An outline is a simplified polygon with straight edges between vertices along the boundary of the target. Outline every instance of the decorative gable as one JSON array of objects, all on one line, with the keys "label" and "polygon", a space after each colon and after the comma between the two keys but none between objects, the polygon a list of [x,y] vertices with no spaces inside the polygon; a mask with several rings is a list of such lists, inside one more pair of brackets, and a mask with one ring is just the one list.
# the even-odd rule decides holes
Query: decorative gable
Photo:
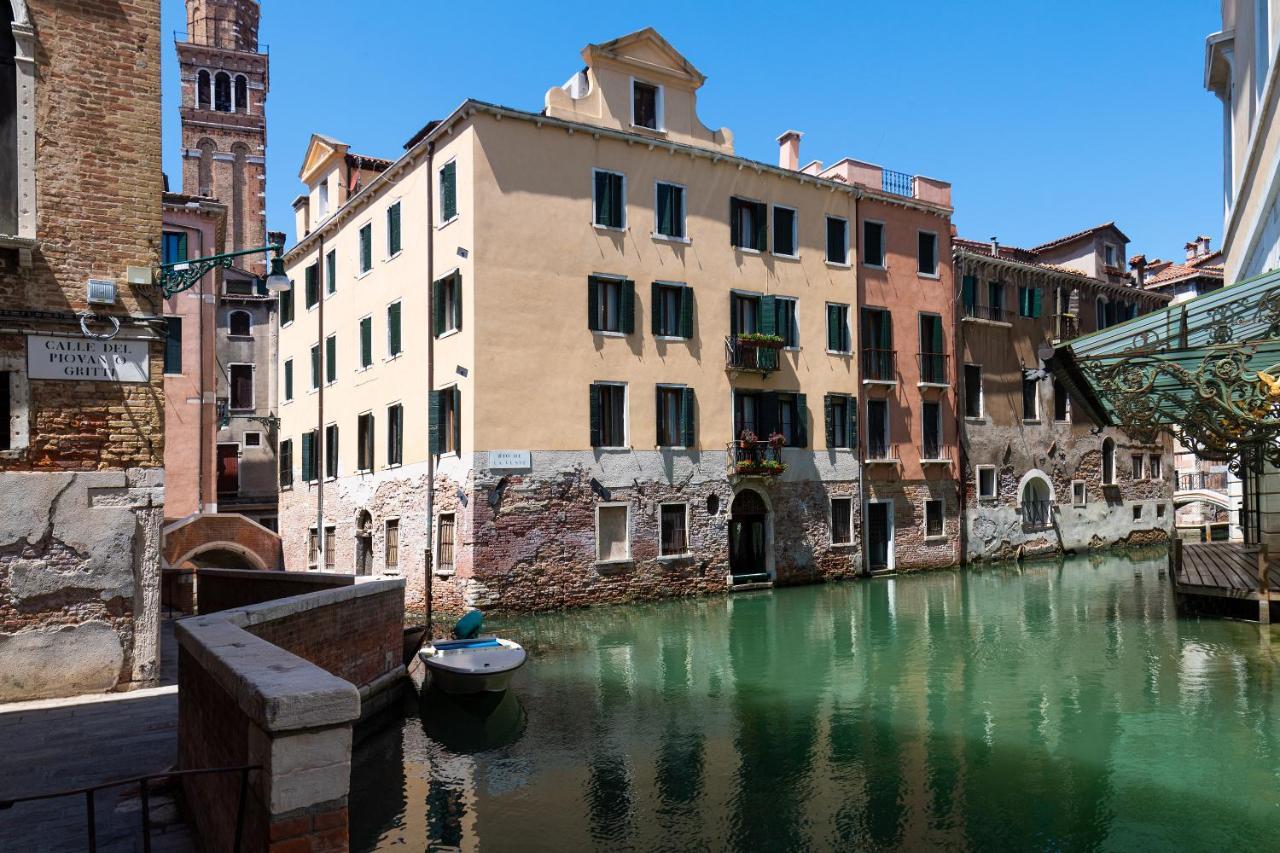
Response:
[{"label": "decorative gable", "polygon": [[691,63],[650,26],[644,29],[599,45],[588,45],[581,53],[589,67],[604,62],[616,64],[639,76],[656,75],[666,78],[666,82],[686,85],[690,89],[700,88],[706,78]]},{"label": "decorative gable", "polygon": [[318,176],[319,172],[327,167],[335,156],[344,156],[348,148],[346,144],[320,134],[312,134],[307,148],[299,175],[300,179],[307,185],[311,185]]}]

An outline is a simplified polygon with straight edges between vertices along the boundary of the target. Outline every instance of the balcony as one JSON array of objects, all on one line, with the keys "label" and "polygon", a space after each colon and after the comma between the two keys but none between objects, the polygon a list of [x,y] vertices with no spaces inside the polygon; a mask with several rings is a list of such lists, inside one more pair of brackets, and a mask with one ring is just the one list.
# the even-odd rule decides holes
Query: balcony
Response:
[{"label": "balcony", "polygon": [[782,459],[782,447],[781,442],[762,441],[745,433],[743,438],[729,443],[727,450],[730,466],[730,476],[749,477],[775,477],[780,475],[787,469]]},{"label": "balcony", "polygon": [[760,373],[766,375],[779,369],[779,354],[783,344],[782,338],[778,336],[756,334],[728,335],[725,340],[726,354],[726,367],[727,371]]},{"label": "balcony", "polygon": [[899,445],[889,442],[882,435],[868,434],[867,453],[865,464],[871,465],[875,464],[896,465],[900,462]]},{"label": "balcony", "polygon": [[1053,316],[1054,326],[1054,336],[1057,341],[1071,340],[1079,336],[1079,322],[1077,317],[1073,314],[1059,314]]},{"label": "balcony", "polygon": [[971,304],[962,304],[964,319],[998,323],[1011,324],[1012,320],[1012,313],[1004,310],[1002,307]]},{"label": "balcony", "polygon": [[1227,472],[1191,472],[1178,474],[1177,491],[1205,490],[1227,492]]},{"label": "balcony", "polygon": [[926,465],[949,465],[951,460],[946,454],[945,450],[939,438],[932,436],[926,436],[922,444],[920,462]]},{"label": "balcony", "polygon": [[883,169],[881,187],[884,192],[911,198],[915,198],[915,177],[909,174],[887,169]]},{"label": "balcony", "polygon": [[1038,500],[1028,501],[1024,500],[1021,507],[1023,523],[1025,527],[1033,529],[1045,529],[1052,527],[1052,509],[1051,502],[1046,500]]},{"label": "balcony", "polygon": [[888,349],[863,349],[862,356],[863,381],[896,384],[896,351]]},{"label": "balcony", "polygon": [[917,357],[919,369],[919,385],[947,387],[949,384],[948,355],[943,353],[918,353]]}]

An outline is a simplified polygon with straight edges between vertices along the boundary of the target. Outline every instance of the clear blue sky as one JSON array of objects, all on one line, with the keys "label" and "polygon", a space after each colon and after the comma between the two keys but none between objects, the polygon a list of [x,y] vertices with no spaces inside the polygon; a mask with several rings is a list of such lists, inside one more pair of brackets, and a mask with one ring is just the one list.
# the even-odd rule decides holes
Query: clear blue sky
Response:
[{"label": "clear blue sky", "polygon": [[[1196,233],[1210,233],[1219,246],[1221,229],[1221,110],[1202,85],[1204,37],[1219,28],[1218,4],[1207,0],[1084,0],[1075,3],[969,2],[722,3],[630,4],[620,7],[566,0],[555,4],[402,0],[268,0],[259,36],[272,57],[268,104],[268,227],[293,235],[291,200],[300,192],[297,170],[311,131],[334,135],[362,153],[395,159],[407,139],[430,119],[443,117],[467,96],[537,112],[545,90],[581,68],[580,48],[651,24],[708,77],[698,100],[703,123],[734,130],[737,154],[776,163],[776,136],[788,127],[805,131],[801,157],[832,163],[844,155],[953,182],[956,224],[963,236],[1028,246],[1114,218],[1131,239],[1130,251],[1168,258]],[[183,0],[163,0],[165,169],[175,187],[180,184],[177,66],[171,33],[186,28]]]}]

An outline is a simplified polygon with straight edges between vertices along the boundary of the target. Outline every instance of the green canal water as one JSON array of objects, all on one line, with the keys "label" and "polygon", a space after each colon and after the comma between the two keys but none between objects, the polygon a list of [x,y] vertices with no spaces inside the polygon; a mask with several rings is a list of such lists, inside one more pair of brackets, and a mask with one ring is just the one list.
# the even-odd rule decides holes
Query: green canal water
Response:
[{"label": "green canal water", "polygon": [[1262,851],[1280,849],[1280,628],[1176,614],[1163,558],[1094,557],[1024,568],[947,572],[648,605],[595,609],[509,621],[499,627],[526,645],[531,657],[502,701],[478,707],[433,696],[418,711],[368,734],[356,748],[350,806],[353,849],[608,850],[960,850]]}]

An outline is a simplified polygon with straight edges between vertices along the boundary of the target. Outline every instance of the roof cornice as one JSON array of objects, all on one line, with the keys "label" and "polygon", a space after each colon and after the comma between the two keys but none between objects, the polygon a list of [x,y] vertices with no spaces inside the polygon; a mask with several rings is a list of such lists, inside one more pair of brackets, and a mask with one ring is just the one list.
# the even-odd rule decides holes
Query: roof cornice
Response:
[{"label": "roof cornice", "polygon": [[956,246],[953,253],[954,258],[974,261],[1005,268],[1038,273],[1047,276],[1055,276],[1064,280],[1088,285],[1113,292],[1149,296],[1158,300],[1171,301],[1173,296],[1140,288],[1114,284],[1081,273],[1048,267],[1038,264],[996,257],[960,246]]}]

